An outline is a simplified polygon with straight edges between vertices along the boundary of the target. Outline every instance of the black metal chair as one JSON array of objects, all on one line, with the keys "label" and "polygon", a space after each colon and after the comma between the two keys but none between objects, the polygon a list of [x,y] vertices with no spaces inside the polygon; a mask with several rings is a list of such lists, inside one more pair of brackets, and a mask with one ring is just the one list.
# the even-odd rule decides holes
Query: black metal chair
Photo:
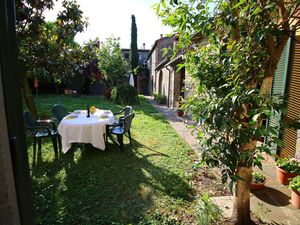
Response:
[{"label": "black metal chair", "polygon": [[35,160],[36,152],[36,145],[38,142],[38,150],[40,154],[41,152],[42,139],[47,138],[51,138],[52,143],[54,151],[56,158],[58,155],[58,151],[57,142],[60,143],[60,137],[57,131],[57,129],[55,123],[51,120],[36,120],[32,115],[30,112],[24,112],[23,115],[26,128],[30,130],[32,132],[33,142],[33,160]]},{"label": "black metal chair", "polygon": [[120,117],[119,123],[115,125],[112,126],[112,129],[109,129],[107,134],[106,137],[106,142],[109,134],[110,137],[112,134],[117,136],[117,140],[118,140],[120,147],[122,153],[124,149],[123,139],[123,135],[127,133],[128,133],[129,141],[130,141],[130,145],[132,145],[132,142],[130,130],[132,121],[135,115],[134,113],[133,113],[121,118]]},{"label": "black metal chair", "polygon": [[63,105],[59,104],[55,104],[54,106],[53,104],[52,111],[52,115],[56,120],[57,118],[58,123],[67,115],[67,111],[66,109]]}]

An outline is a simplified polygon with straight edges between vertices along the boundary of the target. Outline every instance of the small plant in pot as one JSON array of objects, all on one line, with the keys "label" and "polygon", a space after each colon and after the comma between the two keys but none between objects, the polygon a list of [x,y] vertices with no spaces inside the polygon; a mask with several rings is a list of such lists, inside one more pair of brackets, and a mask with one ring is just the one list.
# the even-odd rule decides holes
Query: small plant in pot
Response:
[{"label": "small plant in pot", "polygon": [[257,190],[264,188],[265,186],[266,181],[267,181],[265,176],[263,176],[265,175],[259,172],[252,172],[252,181],[250,187],[250,189]]},{"label": "small plant in pot", "polygon": [[294,158],[288,159],[290,158],[280,158],[276,161],[277,167],[277,171],[276,169],[277,177],[278,181],[284,185],[288,185],[290,180],[291,179],[296,176],[299,175],[300,175],[300,161]]},{"label": "small plant in pot", "polygon": [[293,205],[298,209],[300,209],[300,175],[297,176],[290,180],[289,188],[291,189],[291,201],[292,205]]},{"label": "small plant in pot", "polygon": [[177,112],[177,116],[182,117],[184,114],[184,110],[180,108],[179,108],[175,111]]}]

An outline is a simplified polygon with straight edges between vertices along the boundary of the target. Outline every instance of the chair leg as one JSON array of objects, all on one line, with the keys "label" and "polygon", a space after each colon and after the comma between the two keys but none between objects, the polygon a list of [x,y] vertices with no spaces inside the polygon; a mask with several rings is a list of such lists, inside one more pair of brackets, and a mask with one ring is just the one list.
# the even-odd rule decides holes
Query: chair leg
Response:
[{"label": "chair leg", "polygon": [[61,153],[62,149],[62,144],[60,135],[57,136],[58,148]]},{"label": "chair leg", "polygon": [[123,152],[124,148],[123,139],[123,135],[117,135],[117,138],[120,145],[121,152]]},{"label": "chair leg", "polygon": [[55,157],[56,159],[58,156],[57,144],[57,140],[56,136],[52,136],[51,138],[52,140],[52,144],[54,149]]},{"label": "chair leg", "polygon": [[42,143],[41,145],[41,139],[39,139],[37,140],[38,144],[38,149],[37,160],[40,161],[41,160],[42,150],[41,152],[41,147]]},{"label": "chair leg", "polygon": [[36,139],[34,136],[33,141],[33,160],[32,165],[35,166],[36,154],[36,146],[37,142],[36,144]]},{"label": "chair leg", "polygon": [[130,130],[128,130],[128,134],[130,143],[131,146],[132,144],[132,142]]},{"label": "chair leg", "polygon": [[108,140],[109,131],[109,127],[110,126],[106,125],[105,139],[105,142],[109,141]]}]

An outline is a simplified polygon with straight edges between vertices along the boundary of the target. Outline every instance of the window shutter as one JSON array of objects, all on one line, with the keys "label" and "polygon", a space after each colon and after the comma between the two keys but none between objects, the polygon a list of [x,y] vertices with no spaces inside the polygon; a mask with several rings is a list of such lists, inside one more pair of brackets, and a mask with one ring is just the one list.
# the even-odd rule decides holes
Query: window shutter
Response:
[{"label": "window shutter", "polygon": [[[289,78],[289,85],[287,103],[287,113],[286,117],[292,120],[299,120],[300,110],[300,105],[299,107],[300,101],[300,43],[297,41],[294,42],[293,59],[291,65],[291,72]],[[280,154],[280,156],[285,157],[294,157],[295,155],[297,135],[296,129],[285,129],[284,131],[283,140],[285,144],[285,145]]]},{"label": "window shutter", "polygon": [[[289,39],[286,44],[283,52],[278,63],[275,73],[272,86],[271,95],[274,96],[284,96],[286,92],[286,84],[288,68],[290,49],[291,39]],[[268,126],[277,127],[279,127],[279,122],[281,118],[281,113],[274,112],[274,114],[270,117],[268,122]],[[277,150],[277,145],[273,144],[271,148],[271,153],[276,154]],[[279,137],[279,130],[278,128],[278,134],[277,134]]]}]

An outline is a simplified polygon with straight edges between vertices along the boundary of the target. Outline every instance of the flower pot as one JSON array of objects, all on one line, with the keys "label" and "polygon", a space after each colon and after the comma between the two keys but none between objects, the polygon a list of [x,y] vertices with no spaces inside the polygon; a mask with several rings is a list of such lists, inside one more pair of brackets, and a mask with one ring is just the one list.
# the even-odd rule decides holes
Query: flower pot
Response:
[{"label": "flower pot", "polygon": [[250,189],[253,190],[259,190],[265,188],[265,184],[267,180],[265,179],[266,180],[262,183],[251,183],[250,185]]},{"label": "flower pot", "polygon": [[177,111],[177,116],[181,117],[185,114],[184,113],[183,111]]},{"label": "flower pot", "polygon": [[290,179],[291,179],[296,176],[298,175],[294,173],[290,173],[284,170],[279,167],[277,167],[276,171],[277,175],[277,179],[280,183],[284,185],[288,185],[290,181]]},{"label": "flower pot", "polygon": [[292,189],[291,192],[291,201],[292,205],[296,207],[298,209],[300,209],[300,193],[295,190]]}]

